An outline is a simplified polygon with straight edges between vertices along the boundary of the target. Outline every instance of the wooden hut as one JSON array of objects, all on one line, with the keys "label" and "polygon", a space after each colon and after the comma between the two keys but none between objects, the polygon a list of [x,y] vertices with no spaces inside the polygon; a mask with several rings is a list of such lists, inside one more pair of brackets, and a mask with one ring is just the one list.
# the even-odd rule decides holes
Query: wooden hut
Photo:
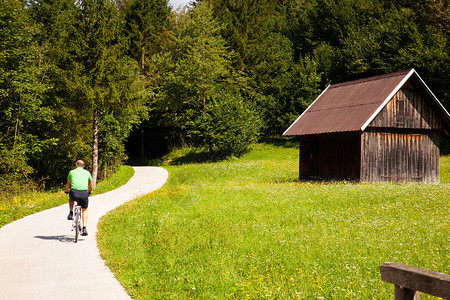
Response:
[{"label": "wooden hut", "polygon": [[294,123],[284,132],[283,136],[300,136],[300,179],[343,179],[374,182],[388,181],[403,182],[439,182],[439,135],[443,132],[449,135],[450,121],[449,114],[414,69],[405,71],[348,82],[328,86]]}]

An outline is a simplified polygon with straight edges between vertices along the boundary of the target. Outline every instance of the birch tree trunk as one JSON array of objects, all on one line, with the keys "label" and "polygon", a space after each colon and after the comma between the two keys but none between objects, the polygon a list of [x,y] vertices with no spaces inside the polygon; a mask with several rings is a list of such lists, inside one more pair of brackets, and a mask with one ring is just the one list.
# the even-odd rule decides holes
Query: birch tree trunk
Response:
[{"label": "birch tree trunk", "polygon": [[93,154],[92,161],[92,180],[93,186],[95,189],[98,172],[98,110],[94,108],[93,115],[93,137],[92,156]]}]

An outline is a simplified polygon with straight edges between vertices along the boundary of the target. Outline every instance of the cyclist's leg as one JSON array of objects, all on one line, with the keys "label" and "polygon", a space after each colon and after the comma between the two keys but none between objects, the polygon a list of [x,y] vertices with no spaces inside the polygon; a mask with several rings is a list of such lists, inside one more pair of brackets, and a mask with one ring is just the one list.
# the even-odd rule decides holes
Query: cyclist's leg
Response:
[{"label": "cyclist's leg", "polygon": [[83,223],[83,227],[86,227],[88,218],[88,215],[87,208],[82,208],[82,215]]},{"label": "cyclist's leg", "polygon": [[67,217],[68,220],[73,220],[73,215],[74,199],[73,201],[70,197],[69,200],[69,215]]},{"label": "cyclist's leg", "polygon": [[69,214],[67,218],[68,220],[72,220],[73,219],[73,215],[74,201],[75,197],[73,193],[73,190],[70,190],[69,193]]}]

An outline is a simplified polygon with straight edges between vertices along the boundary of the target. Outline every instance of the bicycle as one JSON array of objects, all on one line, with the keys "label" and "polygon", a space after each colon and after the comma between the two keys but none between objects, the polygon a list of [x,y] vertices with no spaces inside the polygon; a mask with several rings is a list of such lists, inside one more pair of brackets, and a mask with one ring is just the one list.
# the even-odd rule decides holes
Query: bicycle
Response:
[{"label": "bicycle", "polygon": [[81,207],[77,202],[74,206],[73,218],[72,227],[72,231],[75,230],[75,243],[77,243],[78,239],[78,237],[82,229],[82,225],[81,224],[82,220],[82,216],[81,211],[82,211]]}]

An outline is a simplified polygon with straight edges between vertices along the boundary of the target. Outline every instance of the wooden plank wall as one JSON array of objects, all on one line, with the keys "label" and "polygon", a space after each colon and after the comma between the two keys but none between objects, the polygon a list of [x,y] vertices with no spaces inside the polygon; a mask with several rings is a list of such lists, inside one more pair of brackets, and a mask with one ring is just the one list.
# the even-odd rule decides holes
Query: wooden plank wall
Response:
[{"label": "wooden plank wall", "polygon": [[439,182],[439,159],[438,134],[434,132],[410,133],[398,132],[386,130],[380,131],[372,128],[363,133],[361,140],[362,155],[361,158],[361,181],[367,181],[371,182],[378,181],[413,182],[431,182],[435,183]]},{"label": "wooden plank wall", "polygon": [[405,84],[371,123],[363,134],[361,141],[361,181],[435,182],[439,182],[439,164],[438,131],[443,129],[443,123],[427,101],[426,96],[419,90],[420,84],[410,80]]},{"label": "wooden plank wall", "polygon": [[360,170],[360,158],[361,152],[360,141],[361,137],[359,133],[354,134],[331,134],[304,136],[300,137],[300,165],[299,169],[300,179],[312,179],[329,180],[333,179],[354,180],[359,180]]},{"label": "wooden plank wall", "polygon": [[443,123],[425,99],[415,88],[415,86],[412,82],[408,81],[370,124],[369,127],[380,127],[418,129],[428,129],[441,130],[443,127]]}]

